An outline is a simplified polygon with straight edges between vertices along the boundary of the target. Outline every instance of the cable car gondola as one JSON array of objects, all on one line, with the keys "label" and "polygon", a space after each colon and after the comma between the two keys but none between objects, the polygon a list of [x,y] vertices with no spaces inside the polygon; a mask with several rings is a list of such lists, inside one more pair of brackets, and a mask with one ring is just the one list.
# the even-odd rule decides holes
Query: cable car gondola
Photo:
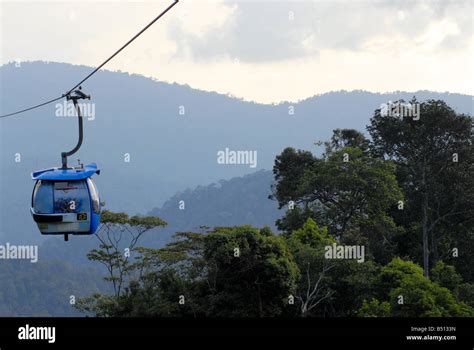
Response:
[{"label": "cable car gondola", "polygon": [[67,166],[67,157],[78,151],[82,143],[83,133],[83,122],[77,100],[82,99],[90,99],[90,97],[81,92],[81,84],[90,78],[178,3],[178,0],[174,0],[170,5],[127,42],[66,93],[61,96],[16,112],[0,115],[0,119],[20,114],[41,107],[59,100],[65,97],[69,100],[72,100],[77,111],[79,122],[79,140],[74,149],[68,152],[62,152],[62,167],[37,171],[32,173],[32,178],[36,181],[33,191],[31,205],[31,211],[33,218],[42,234],[63,234],[67,242],[69,234],[94,234],[100,224],[100,203],[97,190],[91,176],[95,174],[99,174],[100,170],[93,164],[71,168]]},{"label": "cable car gondola", "polygon": [[90,99],[90,96],[84,94],[81,90],[76,90],[73,96],[67,95],[67,100],[72,100],[77,110],[79,121],[79,140],[74,149],[68,152],[62,152],[62,167],[37,171],[32,173],[32,179],[36,181],[32,194],[31,205],[31,213],[41,233],[45,235],[64,235],[65,240],[68,241],[68,235],[90,235],[95,233],[100,223],[101,205],[97,188],[92,178],[93,174],[100,174],[100,171],[95,163],[84,166],[80,164],[74,167],[67,167],[67,157],[77,152],[81,146],[83,137],[83,121],[77,101],[79,99]]}]

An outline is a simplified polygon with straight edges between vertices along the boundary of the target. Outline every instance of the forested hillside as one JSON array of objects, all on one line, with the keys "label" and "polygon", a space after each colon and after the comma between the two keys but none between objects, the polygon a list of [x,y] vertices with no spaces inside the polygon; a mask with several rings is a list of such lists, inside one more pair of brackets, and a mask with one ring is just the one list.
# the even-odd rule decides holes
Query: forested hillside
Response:
[{"label": "forested hillside", "polygon": [[[96,292],[106,292],[110,289],[102,278],[106,271],[104,267],[89,261],[87,257],[88,252],[98,246],[99,242],[95,237],[72,237],[66,244],[61,237],[45,237],[45,241],[39,247],[39,263],[33,264],[26,262],[0,262],[0,277],[5,281],[0,288],[0,316],[39,315],[65,316],[80,315],[78,311],[69,304],[69,297],[73,291],[80,297]],[[274,227],[276,219],[281,215],[276,202],[268,199],[273,179],[271,171],[259,171],[253,174],[226,180],[222,180],[215,184],[184,190],[171,198],[160,208],[153,209],[149,215],[157,215],[165,219],[167,226],[152,230],[140,240],[140,244],[153,248],[161,248],[171,241],[174,232],[196,229],[203,225],[212,226],[227,226],[249,224],[259,227],[266,225]],[[179,210],[179,203],[182,199],[186,203],[183,210]],[[123,244],[120,248],[124,249],[127,245]]]},{"label": "forested hillside", "polygon": [[0,316],[76,316],[80,315],[74,307],[74,303],[80,298],[94,292],[108,292],[111,288],[101,279],[102,272],[97,268],[76,267],[68,262],[57,260],[56,261],[40,262],[33,264],[28,261],[1,261],[0,268]]},{"label": "forested hillside", "polygon": [[474,242],[474,138],[472,117],[456,112],[441,100],[413,101],[409,103],[420,108],[419,116],[387,115],[380,109],[376,109],[367,128],[371,138],[354,129],[336,129],[321,154],[289,147],[276,157],[273,171],[275,179],[272,196],[287,213],[276,222],[283,234],[276,235],[269,227],[256,228],[249,225],[229,227],[202,228],[193,232],[180,232],[164,249],[134,248],[134,262],[120,254],[120,246],[111,238],[127,226],[142,233],[164,225],[159,218],[152,216],[138,220],[109,212],[104,221],[107,231],[100,247],[89,254],[89,259],[110,266],[108,278],[114,281],[114,294],[95,294],[80,300],[77,309],[100,316],[221,317],[301,317],[344,316],[379,317],[474,317],[474,282],[472,274]]},{"label": "forested hillside", "polygon": [[[364,91],[342,91],[330,92],[303,100],[271,105],[243,101],[226,95],[194,89],[188,86],[162,82],[142,76],[104,70],[97,73],[84,91],[92,96],[90,102],[95,112],[84,123],[85,139],[80,150],[71,161],[75,163],[77,158],[86,163],[97,162],[102,174],[96,178],[102,199],[109,210],[126,212],[131,215],[148,212],[156,207],[160,207],[177,192],[253,173],[259,170],[272,168],[275,157],[287,146],[315,151],[314,142],[330,138],[333,129],[352,128],[363,131],[374,109],[384,102],[411,98],[415,94],[421,101],[432,98],[444,100],[459,113],[472,113],[472,97],[467,95],[423,91],[409,92],[401,91],[383,94]],[[76,140],[77,130],[74,118],[56,116],[57,107],[54,103],[30,112],[23,118],[4,119],[0,125],[0,167],[2,174],[0,181],[0,239],[12,242],[41,243],[44,239],[36,233],[36,227],[30,219],[29,202],[33,185],[30,172],[61,164],[60,152],[71,148]],[[63,91],[65,86],[90,72],[91,67],[49,62],[23,62],[18,67],[13,63],[0,66],[1,83],[9,88],[0,90],[0,112],[5,113],[49,97],[49,91]],[[257,165],[252,169],[248,164],[232,165],[217,164],[217,152],[227,147],[232,150],[257,150]],[[49,89],[38,89],[31,81],[40,83]]]}]

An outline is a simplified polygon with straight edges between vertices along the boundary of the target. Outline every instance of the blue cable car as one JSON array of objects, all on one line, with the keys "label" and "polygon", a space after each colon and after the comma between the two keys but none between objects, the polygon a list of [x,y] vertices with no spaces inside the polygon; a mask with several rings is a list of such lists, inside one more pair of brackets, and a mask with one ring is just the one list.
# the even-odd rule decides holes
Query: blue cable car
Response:
[{"label": "blue cable car", "polygon": [[89,95],[84,94],[79,86],[79,90],[75,90],[73,96],[69,93],[65,95],[68,100],[72,100],[77,111],[79,123],[79,138],[75,147],[70,152],[61,152],[62,162],[62,167],[37,171],[32,173],[32,179],[36,180],[31,199],[31,213],[41,233],[47,235],[64,235],[65,240],[68,241],[68,235],[90,235],[95,233],[100,223],[101,206],[98,191],[92,178],[93,174],[101,174],[95,163],[84,166],[68,167],[67,162],[67,157],[72,155],[78,151],[82,144],[83,138],[83,120],[77,100],[82,99],[90,99]]},{"label": "blue cable car", "polygon": [[49,235],[60,234],[65,236],[67,241],[67,234],[80,235],[85,235],[94,234],[99,225],[100,221],[101,206],[98,191],[92,177],[95,174],[101,174],[95,163],[83,167],[81,166],[66,169],[58,168],[53,168],[34,172],[32,175],[33,180],[36,180],[32,196],[31,211],[33,218],[42,234]]}]

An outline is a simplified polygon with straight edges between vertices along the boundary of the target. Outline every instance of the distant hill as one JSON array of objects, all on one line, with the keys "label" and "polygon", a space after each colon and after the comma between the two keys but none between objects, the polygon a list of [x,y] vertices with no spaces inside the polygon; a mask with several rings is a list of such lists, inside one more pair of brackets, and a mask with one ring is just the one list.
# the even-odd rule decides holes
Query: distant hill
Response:
[{"label": "distant hill", "polygon": [[276,231],[275,223],[284,213],[278,209],[278,203],[269,199],[270,187],[273,182],[273,175],[271,171],[261,170],[255,173],[222,181],[206,186],[199,186],[192,190],[188,189],[178,193],[165,202],[161,208],[155,208],[147,214],[159,216],[169,224],[159,235],[163,237],[179,231],[198,230],[200,226],[214,227],[219,226],[231,226],[247,224],[257,227],[269,226]]},{"label": "distant hill", "polygon": [[[313,141],[329,139],[333,129],[343,127],[364,130],[373,112],[382,102],[415,96],[420,100],[431,98],[442,99],[461,112],[472,113],[472,96],[424,91],[381,94],[360,91],[327,93],[298,102],[267,105],[248,102],[220,94],[193,89],[188,86],[160,82],[142,76],[119,72],[100,71],[83,88],[95,104],[95,120],[86,122],[83,148],[70,162],[78,158],[85,162],[95,161],[101,167],[102,173],[97,179],[102,198],[110,210],[143,213],[161,205],[178,191],[271,168],[275,157],[287,146],[315,150]],[[30,178],[30,171],[60,164],[60,152],[71,149],[77,140],[76,120],[55,116],[55,104],[19,116],[0,120],[0,239],[15,242],[42,242],[45,238],[39,235],[29,213],[30,196],[33,184]],[[60,63],[30,62],[17,67],[13,64],[0,66],[0,114],[13,111],[61,94],[75,82],[90,72],[92,68]],[[226,148],[233,150],[257,150],[258,166],[217,164],[217,152]],[[21,163],[14,162],[16,154],[21,154]],[[185,215],[194,216],[189,206]],[[130,162],[124,162],[126,152],[130,157]],[[205,218],[211,220],[213,213]],[[226,217],[222,211],[220,217]]]},{"label": "distant hill", "polygon": [[[141,238],[140,245],[158,248],[163,246],[171,240],[173,233],[190,230],[199,231],[200,226],[230,226],[248,224],[257,227],[269,226],[276,231],[275,224],[276,220],[284,214],[278,207],[278,203],[267,198],[270,192],[270,187],[273,182],[273,176],[271,171],[261,170],[252,174],[221,181],[206,186],[202,186],[178,192],[164,203],[162,207],[151,210],[147,215],[155,215],[163,219],[169,224],[165,227],[149,232]],[[61,237],[46,239],[40,248],[40,253],[43,260],[49,260],[66,261],[76,266],[91,266],[85,255],[92,249],[98,246],[98,240],[93,237],[71,237],[70,242],[64,243]],[[180,209],[181,200],[184,204],[184,209]]]},{"label": "distant hill", "polygon": [[97,268],[87,268],[83,266],[79,268],[67,262],[57,261],[40,262],[33,264],[28,261],[1,261],[0,266],[0,278],[1,282],[0,293],[0,317],[11,316],[40,316],[44,317],[51,316],[85,316],[71,305],[71,295],[77,300],[81,297],[87,296],[95,292],[110,292],[110,286],[106,284]]},{"label": "distant hill", "polygon": [[[85,142],[79,154],[69,161],[97,162],[103,171],[97,179],[102,198],[108,210],[157,215],[169,222],[168,227],[152,232],[142,241],[143,245],[159,247],[167,243],[175,231],[196,230],[200,226],[223,226],[247,224],[260,227],[264,225],[274,226],[275,220],[282,215],[275,202],[267,199],[273,179],[271,169],[276,155],[288,146],[316,151],[313,141],[329,139],[334,128],[355,128],[363,132],[374,110],[384,102],[415,97],[419,100],[442,99],[459,112],[472,114],[472,96],[422,91],[379,94],[362,91],[326,93],[299,102],[265,105],[248,102],[220,94],[193,89],[188,86],[164,83],[141,76],[119,72],[101,71],[83,87],[85,92],[92,95],[96,113],[95,120],[85,122]],[[72,294],[85,295],[106,288],[101,279],[102,273],[86,259],[87,252],[99,244],[94,237],[73,237],[66,243],[59,237],[48,238],[40,235],[29,213],[32,185],[30,171],[60,164],[60,153],[73,147],[77,138],[76,120],[56,117],[54,104],[16,118],[0,120],[0,242],[40,244],[38,263],[0,261],[0,315],[76,315],[66,299]],[[29,62],[17,67],[12,63],[0,67],[0,113],[6,113],[58,96],[93,68],[59,63]],[[258,157],[257,166],[221,164],[217,163],[217,152],[227,148],[234,150],[256,150]],[[130,162],[124,162],[124,154],[130,154]],[[179,210],[180,201],[184,201],[185,210]],[[19,154],[22,162],[14,162]]]},{"label": "distant hill", "polygon": [[[89,262],[86,254],[100,244],[95,237],[83,237],[71,237],[69,242],[64,242],[61,237],[45,238],[39,249],[38,264],[21,261],[0,261],[0,280],[4,281],[0,287],[0,316],[70,316],[81,315],[68,303],[70,295],[83,296],[99,291],[108,291],[106,283],[101,278],[107,274],[100,264]],[[277,202],[267,199],[273,179],[272,172],[261,170],[251,174],[178,192],[164,203],[162,207],[151,210],[147,215],[156,215],[168,221],[168,226],[146,233],[138,245],[159,248],[169,242],[175,232],[189,230],[199,230],[199,226],[204,225],[211,227],[248,224],[258,227],[269,226],[273,228],[275,222],[282,214],[277,207]],[[180,201],[184,201],[184,210],[180,210]]]}]

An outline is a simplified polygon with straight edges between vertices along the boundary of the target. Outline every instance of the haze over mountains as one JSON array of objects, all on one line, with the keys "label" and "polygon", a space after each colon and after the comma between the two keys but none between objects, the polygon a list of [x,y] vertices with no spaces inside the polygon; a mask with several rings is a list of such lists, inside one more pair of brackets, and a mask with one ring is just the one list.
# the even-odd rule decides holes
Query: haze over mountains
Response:
[{"label": "haze over mountains", "polygon": [[[79,158],[84,162],[96,162],[103,172],[96,180],[107,209],[131,213],[145,213],[160,206],[179,191],[255,172],[262,169],[271,169],[275,156],[288,146],[316,151],[315,141],[329,139],[334,128],[353,128],[364,130],[373,112],[381,103],[402,98],[409,100],[415,95],[420,100],[431,98],[444,100],[459,112],[472,113],[472,97],[465,95],[424,91],[380,94],[361,91],[328,93],[298,102],[275,105],[265,105],[244,101],[220,94],[192,89],[188,86],[164,83],[141,76],[119,72],[101,71],[83,86],[83,91],[93,96],[91,102],[95,104],[95,120],[85,121],[85,140],[79,153],[70,159],[70,164]],[[0,239],[13,241],[43,241],[30,217],[29,204],[33,183],[30,178],[31,171],[51,166],[59,166],[60,152],[71,149],[77,141],[77,123],[75,118],[57,117],[55,103],[17,117],[3,119],[0,123],[1,214]],[[7,113],[60,95],[91,71],[92,67],[78,66],[63,63],[23,62],[18,68],[12,63],[0,67],[1,98],[0,113]],[[257,165],[254,169],[248,165],[217,164],[217,152],[227,148],[234,150],[257,150]],[[15,162],[15,156],[21,154],[21,162]],[[250,218],[244,215],[241,224]]]},{"label": "haze over mountains", "polygon": [[[274,229],[275,220],[284,214],[277,209],[277,203],[267,198],[273,179],[272,168],[275,156],[288,146],[319,152],[314,141],[329,139],[335,128],[354,128],[363,131],[374,111],[381,103],[401,99],[410,100],[414,95],[419,100],[442,99],[459,112],[473,114],[472,96],[424,91],[381,94],[362,91],[328,93],[298,102],[265,105],[244,101],[220,94],[192,89],[188,86],[164,83],[141,76],[118,72],[101,71],[83,86],[83,91],[92,95],[95,111],[94,119],[85,122],[85,139],[80,152],[69,160],[72,165],[78,157],[84,162],[96,162],[103,172],[95,178],[108,210],[157,215],[169,222],[167,227],[148,234],[141,244],[156,247],[164,245],[176,231],[197,230],[202,224],[210,227],[249,224],[259,227],[267,224]],[[87,260],[86,253],[99,244],[94,237],[73,237],[66,243],[59,237],[41,236],[31,218],[29,210],[33,182],[29,176],[33,170],[60,165],[60,152],[71,149],[77,141],[77,122],[75,118],[55,116],[57,106],[53,104],[20,116],[0,120],[0,243],[40,244],[38,264],[8,262],[0,264],[0,277],[7,282],[0,291],[0,316],[17,315],[77,315],[68,303],[70,294],[85,295],[107,288],[101,281],[99,268]],[[0,113],[7,113],[60,95],[93,69],[88,67],[59,63],[29,62],[17,67],[11,63],[0,67]],[[217,164],[217,153],[226,149],[238,151],[257,151],[257,164],[254,169],[248,164]],[[184,210],[179,207],[183,200]]]},{"label": "haze over mountains", "polygon": [[[87,260],[87,253],[98,246],[98,240],[94,237],[71,237],[69,242],[64,242],[62,237],[42,237],[33,229],[30,233],[36,236],[36,240],[43,240],[39,248],[38,263],[31,263],[27,261],[0,261],[0,279],[7,282],[0,284],[0,316],[82,316],[69,302],[71,294],[77,298],[89,295],[95,292],[111,293],[110,287],[102,279],[106,272],[102,265]],[[245,223],[260,227],[266,224],[271,226],[281,214],[277,207],[277,203],[267,199],[270,184],[274,175],[269,171],[260,170],[258,172],[229,180],[222,180],[218,183],[207,186],[199,186],[195,189],[180,192],[165,202],[162,208],[156,208],[147,214],[160,216],[168,222],[168,226],[147,232],[140,241],[140,246],[161,247],[170,241],[174,233],[191,229],[200,232],[200,226],[205,224],[210,227],[219,226],[230,226]],[[179,201],[184,201],[185,206],[180,209]],[[123,245],[124,249],[127,243],[125,240]],[[0,244],[4,244],[3,239]]]}]

